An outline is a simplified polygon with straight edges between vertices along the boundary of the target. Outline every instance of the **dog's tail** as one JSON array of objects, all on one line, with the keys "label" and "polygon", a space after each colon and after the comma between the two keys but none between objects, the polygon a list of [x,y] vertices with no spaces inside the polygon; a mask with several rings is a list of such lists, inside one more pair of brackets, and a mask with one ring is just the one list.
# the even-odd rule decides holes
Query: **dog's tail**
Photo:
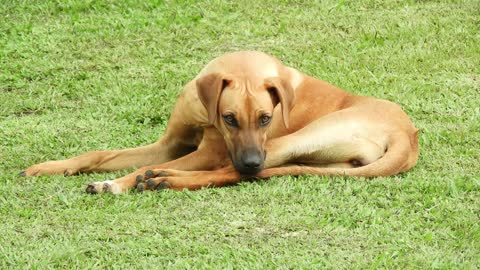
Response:
[{"label": "dog's tail", "polygon": [[418,129],[412,134],[410,135],[404,132],[392,134],[389,139],[387,145],[387,150],[383,156],[377,160],[371,163],[361,167],[351,168],[328,168],[316,167],[305,165],[290,165],[265,169],[258,174],[259,179],[277,175],[299,175],[303,174],[320,175],[340,175],[366,177],[387,176],[394,175],[407,170],[414,166],[417,161],[419,152],[418,149]]}]

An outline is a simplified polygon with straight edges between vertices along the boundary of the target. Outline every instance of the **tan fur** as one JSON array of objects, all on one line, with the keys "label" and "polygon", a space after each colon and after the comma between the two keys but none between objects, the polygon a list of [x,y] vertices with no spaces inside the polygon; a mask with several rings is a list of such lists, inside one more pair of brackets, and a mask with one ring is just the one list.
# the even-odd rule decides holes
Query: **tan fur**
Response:
[{"label": "tan fur", "polygon": [[[82,172],[107,171],[141,167],[133,173],[112,181],[95,182],[88,185],[87,192],[92,193],[108,192],[119,193],[136,186],[140,190],[160,188],[191,189],[235,183],[246,177],[266,178],[275,175],[292,175],[305,174],[361,176],[365,177],[386,176],[406,171],[415,165],[419,155],[417,130],[409,118],[398,105],[384,100],[353,95],[284,65],[276,59],[261,52],[248,51],[227,54],[211,61],[185,88],[178,99],[164,135],[156,143],[143,147],[123,150],[90,152],[67,160],[45,162],[28,168],[22,175],[29,176],[59,174],[69,175]],[[248,176],[239,172],[254,172]]]}]

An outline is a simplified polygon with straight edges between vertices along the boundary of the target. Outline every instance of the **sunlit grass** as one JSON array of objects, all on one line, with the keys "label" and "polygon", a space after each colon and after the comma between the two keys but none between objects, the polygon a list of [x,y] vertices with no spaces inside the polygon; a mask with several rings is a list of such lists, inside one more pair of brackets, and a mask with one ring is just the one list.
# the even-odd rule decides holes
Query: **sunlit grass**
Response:
[{"label": "sunlit grass", "polygon": [[[480,158],[480,48],[479,43],[480,1],[332,1],[184,1],[180,3],[149,1],[6,1],[0,7],[0,232],[0,268],[112,268],[127,269],[134,268],[299,269],[420,268],[479,268]],[[67,158],[90,150],[127,148],[153,142],[163,131],[178,92],[208,61],[228,51],[254,49],[270,53],[289,65],[355,93],[384,98],[401,104],[420,130],[421,156],[418,165],[409,172],[394,177],[370,179],[307,176],[273,178],[267,181],[249,182],[231,187],[196,191],[91,196],[84,193],[86,183],[129,173],[121,172],[63,177],[18,178],[17,174],[27,166],[47,160]]]}]

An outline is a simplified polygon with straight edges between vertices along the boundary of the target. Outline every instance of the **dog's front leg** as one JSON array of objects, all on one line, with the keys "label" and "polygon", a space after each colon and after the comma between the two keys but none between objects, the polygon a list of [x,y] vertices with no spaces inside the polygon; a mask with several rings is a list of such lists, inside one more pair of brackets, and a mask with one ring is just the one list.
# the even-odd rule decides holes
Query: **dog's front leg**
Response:
[{"label": "dog's front leg", "polygon": [[179,191],[184,189],[195,190],[207,187],[219,187],[227,185],[235,184],[241,181],[242,177],[234,168],[232,165],[230,165],[220,169],[212,171],[181,171],[166,169],[157,169],[158,176],[150,177],[153,172],[148,171],[143,175],[139,175],[138,180],[137,190],[141,192],[147,190],[154,190],[171,189]]},{"label": "dog's front leg", "polygon": [[[197,150],[180,158],[160,164],[143,167],[132,173],[118,179],[99,182],[95,182],[88,184],[85,192],[95,194],[97,193],[108,192],[116,194],[121,193],[129,189],[136,187],[138,183],[153,177],[160,176],[161,170],[167,169],[185,171],[205,171],[218,169],[224,167],[230,163],[225,144],[221,135],[219,135],[217,130],[213,128],[209,128],[204,130],[204,137]],[[148,177],[144,177],[147,173]]]}]

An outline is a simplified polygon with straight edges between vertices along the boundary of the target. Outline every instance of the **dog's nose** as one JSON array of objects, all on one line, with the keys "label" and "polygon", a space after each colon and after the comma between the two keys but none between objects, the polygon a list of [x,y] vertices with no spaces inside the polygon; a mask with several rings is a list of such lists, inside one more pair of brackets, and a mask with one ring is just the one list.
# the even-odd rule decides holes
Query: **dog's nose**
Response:
[{"label": "dog's nose", "polygon": [[258,155],[249,155],[243,159],[244,168],[245,167],[249,169],[259,169],[262,163],[262,160],[260,156]]}]

